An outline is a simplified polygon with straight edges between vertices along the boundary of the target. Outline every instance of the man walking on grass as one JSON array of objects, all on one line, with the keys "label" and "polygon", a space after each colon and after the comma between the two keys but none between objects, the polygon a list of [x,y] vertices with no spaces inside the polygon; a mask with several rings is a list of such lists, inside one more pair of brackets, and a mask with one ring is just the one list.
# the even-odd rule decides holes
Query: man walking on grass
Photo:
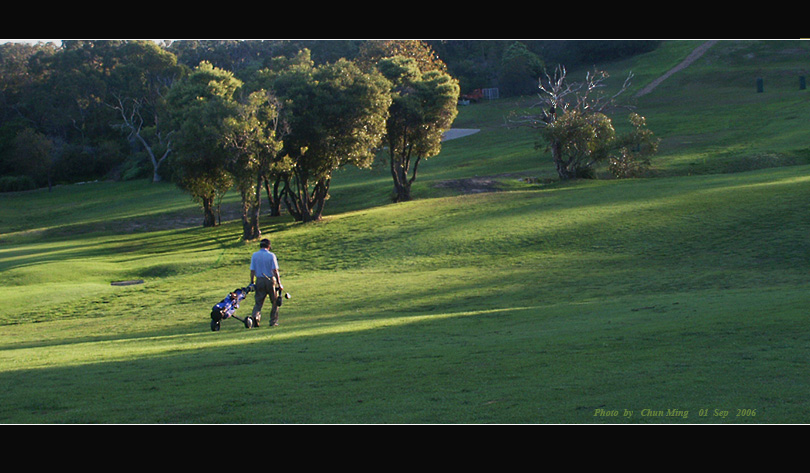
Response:
[{"label": "man walking on grass", "polygon": [[271,247],[269,239],[262,239],[260,243],[260,249],[254,253],[251,258],[250,269],[250,283],[253,284],[255,278],[255,305],[252,311],[252,315],[254,319],[255,326],[258,326],[261,316],[261,310],[268,295],[272,303],[269,326],[277,326],[279,313],[278,295],[283,288],[281,284],[276,255],[271,252]]}]

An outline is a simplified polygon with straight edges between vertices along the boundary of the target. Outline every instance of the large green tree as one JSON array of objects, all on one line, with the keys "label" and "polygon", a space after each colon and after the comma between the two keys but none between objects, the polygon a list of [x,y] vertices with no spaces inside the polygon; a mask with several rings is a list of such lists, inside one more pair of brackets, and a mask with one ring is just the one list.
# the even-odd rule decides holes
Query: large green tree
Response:
[{"label": "large green tree", "polygon": [[615,130],[609,117],[603,113],[597,112],[587,113],[576,109],[572,109],[561,115],[541,130],[541,135],[551,152],[559,176],[563,179],[568,179],[578,177],[590,177],[595,164],[607,160],[610,154],[611,144],[615,137]]},{"label": "large green tree", "polygon": [[409,58],[414,60],[419,70],[423,72],[434,71],[447,72],[447,66],[428,43],[420,40],[369,40],[363,42],[360,46],[356,62],[363,70],[369,70],[375,67],[380,60],[398,56]]},{"label": "large green tree", "polygon": [[235,115],[225,117],[223,124],[223,143],[229,154],[227,169],[234,179],[236,186],[240,192],[242,206],[243,240],[254,240],[261,237],[261,230],[259,224],[262,183],[272,171],[282,144],[277,138],[278,110],[277,101],[273,95],[262,89],[249,94],[238,101]]},{"label": "large green tree", "polygon": [[[288,56],[276,56],[267,61],[264,67],[249,76],[244,87],[247,92],[273,90],[276,108],[275,137],[281,142],[289,132],[290,114],[288,108],[284,106],[284,99],[278,96],[275,90],[287,90],[291,81],[295,81],[296,74],[308,74],[314,66],[309,49],[302,49]],[[293,159],[282,149],[263,171],[262,184],[265,190],[270,208],[269,212],[270,216],[276,217],[281,215],[283,195],[289,187],[289,182],[292,178]]]},{"label": "large green tree", "polygon": [[530,50],[523,42],[517,41],[506,48],[503,54],[500,67],[500,93],[504,96],[510,96],[527,95],[535,93],[537,88],[537,79],[543,71],[544,64],[541,58]]},{"label": "large green tree", "polygon": [[53,185],[55,163],[58,156],[58,146],[47,136],[30,128],[26,128],[18,133],[14,141],[15,151],[13,155],[13,159],[16,163],[18,168],[27,168],[31,174],[45,179],[48,185],[49,193],[52,189]]},{"label": "large green tree", "polygon": [[398,202],[411,200],[411,185],[415,181],[420,161],[439,154],[443,135],[451,126],[458,112],[457,107],[459,88],[457,81],[441,70],[433,69],[423,72],[415,59],[401,56],[379,60],[377,66],[381,72],[392,84],[392,102],[387,125],[385,142],[389,151],[390,168],[394,184],[394,201]]},{"label": "large green tree", "polygon": [[175,181],[179,187],[187,192],[202,205],[204,213],[203,226],[210,227],[218,224],[214,206],[215,200],[234,185],[232,174],[228,172],[229,150],[222,140],[226,133],[226,119],[238,115],[234,95],[242,84],[231,72],[214,67],[209,63],[203,62],[184,80],[174,85],[166,98],[172,112],[172,123],[176,133],[176,151],[171,155],[170,162],[173,168]]},{"label": "large green tree", "polygon": [[283,101],[289,131],[284,137],[284,152],[291,163],[283,194],[285,206],[296,220],[306,222],[320,219],[328,196],[333,171],[343,166],[370,167],[383,137],[391,99],[389,82],[376,71],[363,72],[351,61],[341,59],[333,63],[316,66],[310,61],[298,60],[273,75],[273,89]]}]

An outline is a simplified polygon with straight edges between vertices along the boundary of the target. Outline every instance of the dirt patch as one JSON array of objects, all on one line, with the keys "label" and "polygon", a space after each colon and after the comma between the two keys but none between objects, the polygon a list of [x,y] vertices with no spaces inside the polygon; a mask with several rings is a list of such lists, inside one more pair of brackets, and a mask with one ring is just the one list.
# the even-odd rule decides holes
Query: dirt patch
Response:
[{"label": "dirt patch", "polygon": [[146,281],[138,279],[140,280],[135,280],[117,281],[111,282],[112,287],[113,286],[125,286],[142,284]]},{"label": "dirt patch", "polygon": [[434,187],[451,189],[466,194],[472,194],[490,192],[496,192],[505,190],[507,186],[504,185],[503,181],[511,179],[534,184],[541,183],[538,179],[525,174],[513,173],[507,173],[498,175],[457,179],[441,181],[435,184]]},{"label": "dirt patch", "polygon": [[467,194],[490,192],[498,191],[501,190],[501,186],[498,181],[491,177],[475,177],[473,178],[448,180],[439,182],[435,184],[435,188],[448,188]]},{"label": "dirt patch", "polygon": [[[203,219],[203,213],[201,209],[196,209],[189,211],[183,211],[155,216],[143,217],[135,217],[124,220],[119,220],[112,222],[105,222],[105,230],[110,229],[114,229],[123,233],[134,233],[181,229],[195,227],[202,227]],[[241,218],[241,212],[237,204],[227,205],[223,204],[221,210],[221,214],[220,218],[221,222],[225,222]]]}]

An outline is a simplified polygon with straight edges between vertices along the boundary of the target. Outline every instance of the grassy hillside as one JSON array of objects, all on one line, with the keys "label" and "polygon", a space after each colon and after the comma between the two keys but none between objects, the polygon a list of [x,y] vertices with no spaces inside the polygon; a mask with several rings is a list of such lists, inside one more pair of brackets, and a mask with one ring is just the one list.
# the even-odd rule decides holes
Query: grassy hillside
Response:
[{"label": "grassy hillside", "polygon": [[[646,179],[551,182],[553,167],[535,148],[532,131],[501,128],[505,112],[526,104],[506,100],[462,108],[455,127],[483,129],[476,135],[446,143],[441,155],[425,163],[414,192],[419,200],[395,205],[386,201],[391,185],[385,169],[340,171],[323,222],[305,225],[267,218],[262,223],[280,259],[286,288],[294,297],[282,306],[281,327],[246,330],[238,321],[227,320],[216,334],[208,329],[210,308],[231,290],[248,282],[247,262],[256,245],[239,242],[239,223],[230,219],[216,229],[200,229],[195,204],[169,184],[97,183],[0,197],[0,343],[0,423],[28,423],[785,423],[810,421],[807,323],[810,177],[807,92],[785,87],[757,95],[753,83],[711,79],[757,73],[787,74],[808,56],[805,45],[721,43],[702,60],[635,104],[664,142],[654,175]],[[641,70],[649,79],[680,61],[691,49],[672,42],[660,50],[612,68]],[[493,175],[503,191],[465,194],[445,181]],[[116,287],[111,280],[144,279],[143,285]],[[738,111],[759,115],[754,128]],[[544,184],[519,182],[521,176],[539,177]],[[237,313],[250,311],[249,300]]]}]

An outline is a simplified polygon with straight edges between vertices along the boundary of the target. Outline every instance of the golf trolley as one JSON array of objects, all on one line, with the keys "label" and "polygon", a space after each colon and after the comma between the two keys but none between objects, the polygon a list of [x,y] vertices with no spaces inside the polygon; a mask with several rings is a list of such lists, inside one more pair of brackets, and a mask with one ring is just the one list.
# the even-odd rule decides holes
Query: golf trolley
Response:
[{"label": "golf trolley", "polygon": [[250,328],[254,325],[254,321],[252,317],[248,316],[243,319],[234,315],[235,311],[239,308],[239,304],[248,294],[254,290],[254,285],[252,284],[246,287],[237,289],[230,293],[219,303],[213,306],[211,313],[211,331],[219,331],[222,320],[232,317],[244,323],[246,328]]},{"label": "golf trolley", "polygon": [[[255,319],[250,315],[241,318],[234,315],[236,310],[239,308],[239,303],[243,301],[247,295],[255,290],[255,284],[250,284],[249,286],[236,289],[230,293],[220,302],[213,306],[211,313],[211,331],[220,331],[221,321],[232,317],[241,322],[249,329],[257,325]],[[282,301],[281,289],[279,288],[276,303],[281,307]],[[285,296],[288,300],[291,297],[288,292]]]}]

